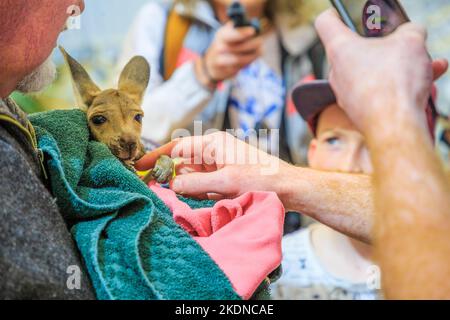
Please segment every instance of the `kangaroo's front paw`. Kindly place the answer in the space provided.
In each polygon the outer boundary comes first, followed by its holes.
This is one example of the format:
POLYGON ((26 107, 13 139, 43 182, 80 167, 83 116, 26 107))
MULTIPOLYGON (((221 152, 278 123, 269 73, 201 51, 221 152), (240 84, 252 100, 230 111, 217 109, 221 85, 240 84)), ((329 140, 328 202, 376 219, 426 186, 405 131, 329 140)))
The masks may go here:
POLYGON ((174 162, 170 157, 163 155, 158 160, 154 168, 151 173, 152 176, 154 180, 161 184, 165 184, 169 182, 173 176, 175 168, 174 162))

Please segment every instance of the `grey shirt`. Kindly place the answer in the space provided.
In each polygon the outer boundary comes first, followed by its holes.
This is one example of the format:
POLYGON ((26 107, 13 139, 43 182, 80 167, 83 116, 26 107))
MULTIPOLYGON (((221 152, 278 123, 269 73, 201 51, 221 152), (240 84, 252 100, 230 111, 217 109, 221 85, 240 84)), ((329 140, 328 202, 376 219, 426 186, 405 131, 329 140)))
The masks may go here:
POLYGON ((0 100, 0 259, 0 299, 93 299, 95 296, 76 247, 71 237, 68 229, 50 193, 44 184, 37 151, 32 144, 26 134, 8 120, 12 120, 26 128, 28 121, 25 114, 10 99, 0 100))

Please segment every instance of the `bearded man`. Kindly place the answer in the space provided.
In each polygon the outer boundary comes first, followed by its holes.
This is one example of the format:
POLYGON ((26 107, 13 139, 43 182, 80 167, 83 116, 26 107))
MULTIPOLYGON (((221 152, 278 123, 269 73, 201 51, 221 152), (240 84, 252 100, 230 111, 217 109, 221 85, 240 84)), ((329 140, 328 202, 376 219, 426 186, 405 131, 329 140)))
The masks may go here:
POLYGON ((0 5, 0 92, 0 280, 0 299, 89 299, 94 297, 93 291, 76 248, 65 223, 48 188, 44 174, 42 154, 38 149, 33 128, 26 115, 8 96, 14 91, 18 90, 26 93, 39 91, 52 82, 56 74, 55 67, 49 58, 59 36, 74 5, 84 10, 84 0, 1 0, 0 5))

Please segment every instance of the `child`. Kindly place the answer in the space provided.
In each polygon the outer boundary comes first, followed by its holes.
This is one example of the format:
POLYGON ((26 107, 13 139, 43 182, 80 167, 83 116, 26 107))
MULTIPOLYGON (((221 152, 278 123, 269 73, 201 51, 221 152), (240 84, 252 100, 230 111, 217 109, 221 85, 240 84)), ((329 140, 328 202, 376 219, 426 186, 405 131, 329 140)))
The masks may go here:
MULTIPOLYGON (((373 300, 379 298, 377 273, 378 269, 371 260, 371 246, 350 238, 321 224, 314 224, 309 227, 285 237, 283 241, 283 274, 280 280, 272 285, 272 294, 275 299, 298 299, 305 300, 330 299, 373 300)), ((362 174, 371 174, 372 168, 368 150, 363 136, 355 127, 345 113, 336 103, 335 97, 327 81, 316 81, 301 86, 294 91, 294 101, 298 110, 304 119, 308 122, 315 138, 309 144, 308 160, 311 168, 320 170, 362 174)))

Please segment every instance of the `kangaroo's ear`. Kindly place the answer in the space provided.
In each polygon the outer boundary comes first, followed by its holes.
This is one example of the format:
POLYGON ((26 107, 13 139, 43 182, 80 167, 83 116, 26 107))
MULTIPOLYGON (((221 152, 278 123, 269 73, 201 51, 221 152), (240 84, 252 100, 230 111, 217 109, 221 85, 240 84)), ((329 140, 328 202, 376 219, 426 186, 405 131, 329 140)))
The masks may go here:
POLYGON ((101 91, 97 86, 92 80, 84 68, 72 57, 61 47, 59 47, 63 55, 65 60, 69 66, 72 77, 74 88, 77 98, 78 102, 82 104, 84 108, 88 108, 92 103, 94 99, 101 91))
POLYGON ((119 90, 127 94, 131 98, 138 104, 141 105, 143 97, 147 88, 149 82, 150 76, 150 65, 144 57, 140 56, 134 56, 128 63, 125 67, 121 74, 119 81, 119 90))

